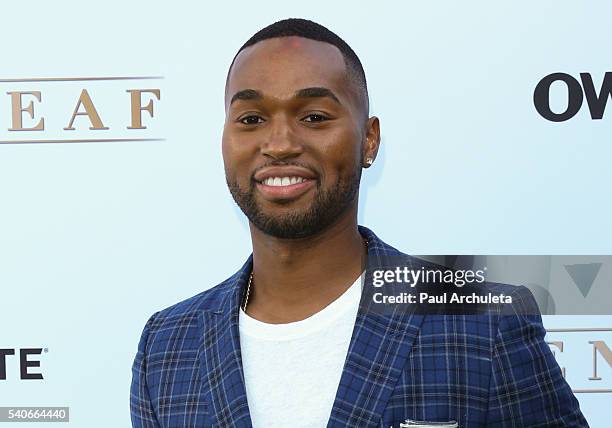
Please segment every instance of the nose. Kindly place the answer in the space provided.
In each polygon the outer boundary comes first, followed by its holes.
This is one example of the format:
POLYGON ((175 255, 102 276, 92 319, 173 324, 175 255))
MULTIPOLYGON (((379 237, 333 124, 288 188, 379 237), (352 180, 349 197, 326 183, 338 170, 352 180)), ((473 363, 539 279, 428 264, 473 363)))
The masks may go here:
POLYGON ((289 118, 279 115, 271 118, 268 127, 269 132, 261 137, 263 138, 260 148, 261 154, 276 160, 295 157, 303 152, 303 146, 289 118))

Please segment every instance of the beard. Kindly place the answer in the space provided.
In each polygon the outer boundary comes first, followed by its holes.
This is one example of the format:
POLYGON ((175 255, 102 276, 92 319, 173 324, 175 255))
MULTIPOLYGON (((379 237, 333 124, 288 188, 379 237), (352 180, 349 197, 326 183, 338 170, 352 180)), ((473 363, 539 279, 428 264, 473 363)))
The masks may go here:
POLYGON ((276 215, 270 215, 264 212, 260 204, 255 198, 255 181, 251 179, 248 190, 241 188, 235 179, 231 180, 226 176, 227 185, 234 200, 253 225, 266 234, 283 239, 297 239, 315 235, 324 230, 350 208, 358 194, 361 172, 361 167, 357 167, 350 176, 340 177, 332 187, 327 189, 322 189, 318 179, 316 185, 316 194, 313 201, 309 207, 303 210, 296 210, 276 215))

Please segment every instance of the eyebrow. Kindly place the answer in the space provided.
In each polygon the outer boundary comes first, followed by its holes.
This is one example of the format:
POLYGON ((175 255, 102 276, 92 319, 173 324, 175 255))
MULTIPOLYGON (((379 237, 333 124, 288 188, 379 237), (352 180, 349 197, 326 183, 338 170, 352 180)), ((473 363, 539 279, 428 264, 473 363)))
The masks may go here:
POLYGON ((313 98, 326 97, 330 98, 339 104, 341 104, 339 100, 336 96, 330 89, 322 87, 309 87, 311 88, 306 88, 296 91, 294 96, 297 98, 313 98))
POLYGON ((234 94, 232 98, 231 97, 230 105, 236 101, 239 100, 258 100, 263 98, 263 97, 260 91, 255 90, 251 89, 246 89, 244 90, 238 91, 238 92, 234 94))
MULTIPOLYGON (((322 87, 311 87, 307 88, 301 89, 294 93, 294 98, 322 98, 326 97, 335 101, 336 103, 341 104, 337 96, 330 89, 322 87)), ((260 100, 264 98, 260 91, 252 89, 246 89, 237 92, 231 97, 230 106, 234 101, 241 100, 260 100)))

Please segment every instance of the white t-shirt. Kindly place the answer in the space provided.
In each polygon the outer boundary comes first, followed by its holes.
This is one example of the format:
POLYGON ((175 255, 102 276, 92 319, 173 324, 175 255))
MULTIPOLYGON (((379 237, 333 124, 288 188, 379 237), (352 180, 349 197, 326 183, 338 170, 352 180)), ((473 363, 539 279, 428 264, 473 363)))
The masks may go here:
POLYGON ((316 427, 321 428, 327 425, 341 376, 354 326, 362 290, 360 276, 343 294, 322 310, 303 320, 284 324, 268 324, 252 318, 241 309, 239 317, 240 341, 248 404, 254 428, 316 427))

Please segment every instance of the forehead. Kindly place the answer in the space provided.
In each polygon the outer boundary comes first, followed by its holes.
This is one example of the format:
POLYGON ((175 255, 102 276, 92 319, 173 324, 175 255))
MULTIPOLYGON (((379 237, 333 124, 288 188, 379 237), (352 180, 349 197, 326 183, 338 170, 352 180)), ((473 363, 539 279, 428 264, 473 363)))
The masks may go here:
POLYGON ((325 87, 330 89, 340 96, 350 98, 351 92, 349 81, 343 56, 338 48, 328 43, 308 39, 300 37, 291 36, 264 40, 246 48, 238 54, 230 71, 225 95, 226 107, 233 93, 246 89, 253 89, 261 91, 264 95, 281 98, 288 97, 297 90, 310 87, 325 87))

